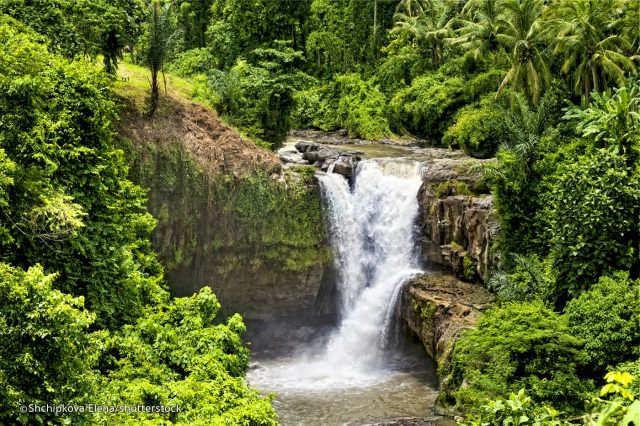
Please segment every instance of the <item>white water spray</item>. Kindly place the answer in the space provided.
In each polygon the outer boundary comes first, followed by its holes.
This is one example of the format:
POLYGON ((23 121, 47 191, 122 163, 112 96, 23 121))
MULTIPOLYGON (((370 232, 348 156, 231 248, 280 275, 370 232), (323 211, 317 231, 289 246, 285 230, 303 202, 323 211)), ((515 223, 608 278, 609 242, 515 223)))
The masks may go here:
POLYGON ((419 272, 414 240, 415 234, 415 221, 418 209, 417 192, 422 182, 419 171, 419 163, 400 159, 365 160, 358 165, 354 189, 350 190, 343 176, 332 174, 319 177, 325 199, 331 215, 330 228, 332 243, 337 253, 337 265, 340 276, 338 287, 342 296, 342 323, 328 345, 326 356, 328 363, 336 368, 365 370, 374 368, 380 363, 381 349, 388 337, 385 332, 393 320, 393 303, 399 293, 399 288, 406 279, 419 272))
POLYGON ((328 209, 328 219, 331 242, 335 250, 342 323, 331 337, 326 347, 320 351, 269 371, 269 383, 285 392, 306 389, 363 386, 385 379, 387 375, 383 367, 383 348, 387 339, 393 336, 394 313, 402 282, 420 272, 418 258, 415 248, 415 223, 418 210, 417 193, 422 182, 419 163, 402 159, 372 159, 359 162, 356 172, 355 184, 352 189, 343 176, 331 173, 320 175, 319 179, 324 199, 328 209))

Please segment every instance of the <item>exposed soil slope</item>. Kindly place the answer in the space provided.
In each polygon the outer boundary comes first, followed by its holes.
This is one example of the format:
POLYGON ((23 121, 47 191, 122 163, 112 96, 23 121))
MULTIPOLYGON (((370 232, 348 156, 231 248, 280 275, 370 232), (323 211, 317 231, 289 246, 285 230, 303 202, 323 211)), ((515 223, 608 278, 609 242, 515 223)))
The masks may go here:
POLYGON ((215 174, 221 172, 238 176, 252 170, 261 169, 270 173, 279 173, 282 163, 274 153, 258 146, 242 137, 234 130, 222 123, 214 111, 202 105, 189 100, 183 92, 190 89, 177 77, 167 76, 167 92, 161 89, 160 105, 155 115, 149 119, 144 113, 144 99, 148 90, 145 72, 138 67, 123 64, 119 74, 126 80, 118 83, 117 91, 121 95, 124 106, 121 120, 118 126, 119 135, 133 142, 134 147, 140 144, 158 146, 164 146, 180 141, 191 156, 203 170, 215 174))

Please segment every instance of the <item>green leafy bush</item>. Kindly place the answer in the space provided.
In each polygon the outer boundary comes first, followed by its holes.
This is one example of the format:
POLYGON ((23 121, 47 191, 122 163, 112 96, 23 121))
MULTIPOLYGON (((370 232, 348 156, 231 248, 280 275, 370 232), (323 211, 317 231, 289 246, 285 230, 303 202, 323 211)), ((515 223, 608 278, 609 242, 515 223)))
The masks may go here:
POLYGON ((419 75, 427 68, 428 62, 425 58, 421 56, 419 50, 414 46, 402 46, 404 47, 390 53, 376 69, 375 80, 380 86, 382 91, 388 96, 392 96, 394 93, 411 85, 413 79, 419 75))
POLYGON ((536 255, 523 256, 516 254, 512 254, 509 263, 513 265, 512 269, 507 273, 503 271, 499 271, 490 276, 487 281, 487 285, 492 291, 496 292, 499 300, 504 301, 531 301, 536 300, 547 301, 553 299, 555 288, 555 273, 550 259, 546 258, 542 260, 536 255))
POLYGON ((607 383, 602 387, 598 396, 592 398, 590 412, 584 416, 584 424, 588 426, 628 426, 640 424, 640 400, 636 399, 636 395, 630 390, 630 385, 637 381, 634 376, 625 372, 614 371, 606 374, 605 379, 607 383))
POLYGON ((211 89, 219 94, 215 108, 235 126, 250 136, 266 142, 273 148, 279 148, 286 137, 291 125, 291 114, 295 106, 293 94, 309 81, 309 76, 294 69, 296 63, 302 61, 302 52, 295 51, 285 43, 280 43, 275 48, 263 49, 256 49, 251 52, 251 61, 240 60, 228 71, 212 71, 208 76, 207 82, 211 89))
POLYGON ((464 102, 464 80, 459 77, 448 78, 438 74, 428 74, 416 78, 410 86, 397 92, 390 101, 391 121, 392 127, 401 131, 406 130, 420 136, 439 139, 448 126, 456 111, 464 102))
POLYGON ((446 375, 446 387, 440 395, 444 402, 456 404, 457 408, 479 413, 479 408, 487 399, 504 398, 522 388, 527 388, 535 402, 550 402, 559 409, 573 411, 581 407, 583 398, 592 387, 590 382, 581 378, 579 373, 586 362, 586 357, 581 351, 583 342, 572 334, 565 318, 547 308, 540 302, 510 303, 486 311, 481 318, 476 329, 465 332, 456 344, 450 363, 443 368, 442 373, 446 375))
POLYGON ((386 98, 372 82, 363 80, 357 73, 336 76, 334 80, 324 85, 314 87, 297 93, 295 98, 297 106, 295 114, 297 127, 312 127, 327 131, 346 129, 350 137, 374 140, 381 139, 391 134, 385 113, 386 109, 386 98))
POLYGON ((473 195, 473 193, 466 182, 460 181, 447 180, 438 183, 434 185, 433 189, 435 193, 436 197, 441 198, 457 195, 464 195, 469 196, 473 195))
MULTIPOLYGON (((636 378, 640 378, 640 357, 632 361, 625 362, 616 366, 613 370, 628 373, 632 375, 636 378)), ((628 386, 629 391, 634 393, 634 395, 640 395, 640 380, 636 379, 628 386)))
POLYGON ((582 156, 572 163, 562 164, 555 175, 554 183, 550 191, 548 215, 554 265, 558 272, 558 298, 562 300, 572 296, 576 296, 598 280, 602 274, 615 270, 628 270, 638 254, 635 250, 633 238, 629 228, 635 220, 633 215, 640 203, 640 185, 637 174, 626 165, 625 158, 602 149, 588 155, 582 156))
POLYGON ((548 201, 543 199, 542 194, 547 191, 547 176, 553 174, 558 165, 555 161, 543 161, 548 154, 557 150, 560 140, 547 133, 555 115, 556 100, 552 93, 547 93, 535 108, 531 106, 523 95, 514 95, 510 100, 512 105, 504 110, 504 123, 503 145, 497 154, 495 161, 485 163, 483 168, 485 180, 490 188, 501 223, 498 238, 498 250, 507 261, 510 253, 547 255, 549 242, 545 237, 546 220, 545 211, 548 201))
POLYGON ((168 65, 168 70, 178 75, 185 77, 201 74, 205 74, 215 66, 215 58, 208 49, 202 48, 195 48, 177 54, 168 65))
POLYGON ((640 282, 630 279, 626 273, 618 273, 612 277, 603 277, 587 291, 582 293, 579 297, 573 299, 566 305, 565 315, 568 319, 572 334, 583 339, 585 343, 584 350, 590 365, 590 369, 596 377, 601 377, 607 369, 620 363, 638 358, 640 354, 640 311, 638 307, 640 303, 640 282))
POLYGON ((349 74, 336 77, 336 81, 340 95, 337 112, 337 123, 348 131, 349 136, 372 140, 381 139, 391 134, 389 128, 385 114, 386 98, 371 82, 363 80, 359 74, 349 74))
POLYGON ((92 380, 90 368, 95 351, 87 330, 96 317, 84 309, 83 297, 72 297, 53 288, 54 275, 45 275, 41 266, 35 266, 26 271, 0 262, 0 367, 0 422, 4 424, 18 422, 23 424, 54 423, 59 415, 55 413, 30 413, 20 414, 19 406, 38 405, 64 405, 73 404, 84 405, 92 386, 92 380))
POLYGON ((158 423, 164 421, 168 424, 216 425, 239 424, 268 426, 277 424, 276 416, 269 399, 248 388, 243 376, 248 366, 249 352, 242 340, 245 327, 240 316, 236 314, 228 319, 225 324, 218 323, 216 319, 220 306, 215 295, 206 287, 192 297, 175 299, 163 308, 155 310, 135 324, 126 326, 121 333, 104 337, 99 362, 105 374, 100 385, 98 399, 108 405, 180 405, 180 413, 133 413, 97 415, 96 422, 103 425, 122 424, 139 424, 143 421, 158 423))
POLYGON ((545 404, 540 405, 535 403, 531 397, 527 395, 525 389, 520 389, 517 394, 512 392, 508 399, 499 399, 490 401, 481 407, 482 414, 475 416, 471 416, 464 422, 460 424, 463 426, 484 426, 488 425, 497 426, 511 426, 515 425, 530 426, 568 426, 572 423, 560 419, 561 413, 549 406, 545 404))
POLYGON ((483 106, 479 107, 471 106, 466 106, 458 111, 455 117, 453 125, 447 129, 442 139, 443 143, 452 148, 460 148, 472 157, 481 158, 487 158, 494 155, 502 141, 503 137, 503 131, 502 122, 504 118, 504 112, 499 108, 492 106, 483 106))

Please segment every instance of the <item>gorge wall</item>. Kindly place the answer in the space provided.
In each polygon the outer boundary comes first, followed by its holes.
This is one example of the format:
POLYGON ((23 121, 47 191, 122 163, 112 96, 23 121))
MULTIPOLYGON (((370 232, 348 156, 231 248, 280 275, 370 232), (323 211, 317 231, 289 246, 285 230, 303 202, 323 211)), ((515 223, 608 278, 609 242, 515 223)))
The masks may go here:
POLYGON ((467 280, 476 280, 485 278, 492 264, 491 243, 498 229, 498 223, 493 207, 492 198, 479 183, 479 178, 471 171, 479 164, 479 160, 440 158, 431 160, 426 163, 423 178, 423 184, 418 195, 420 207, 419 225, 422 233, 422 253, 428 264, 440 266, 467 280))
POLYGON ((323 224, 319 191, 313 180, 313 168, 295 168, 282 173, 280 160, 271 152, 242 139, 237 133, 219 121, 213 112, 199 105, 168 96, 154 119, 145 118, 135 107, 127 107, 121 121, 119 134, 131 160, 130 175, 133 181, 149 189, 148 211, 159 221, 151 240, 167 269, 166 274, 172 293, 178 296, 189 295, 206 285, 212 287, 227 312, 241 312, 248 320, 266 320, 281 316, 299 315, 318 316, 331 314, 330 303, 324 303, 330 292, 322 288, 331 265, 323 224))

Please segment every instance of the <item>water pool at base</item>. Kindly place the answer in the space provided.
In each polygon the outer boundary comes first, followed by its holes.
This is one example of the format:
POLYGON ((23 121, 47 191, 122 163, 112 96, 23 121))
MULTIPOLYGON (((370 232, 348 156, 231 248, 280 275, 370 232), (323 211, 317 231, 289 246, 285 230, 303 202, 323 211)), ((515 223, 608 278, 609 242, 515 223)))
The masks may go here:
POLYGON ((275 393, 274 405, 283 426, 334 426, 345 425, 356 426, 379 423, 402 417, 417 417, 422 418, 432 416, 437 394, 437 382, 433 363, 427 358, 418 344, 408 342, 384 365, 366 372, 354 370, 337 371, 328 369, 321 358, 282 356, 274 358, 255 357, 247 376, 250 384, 264 393, 275 393))

